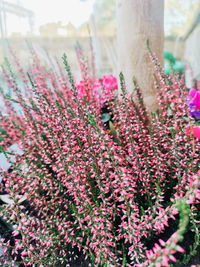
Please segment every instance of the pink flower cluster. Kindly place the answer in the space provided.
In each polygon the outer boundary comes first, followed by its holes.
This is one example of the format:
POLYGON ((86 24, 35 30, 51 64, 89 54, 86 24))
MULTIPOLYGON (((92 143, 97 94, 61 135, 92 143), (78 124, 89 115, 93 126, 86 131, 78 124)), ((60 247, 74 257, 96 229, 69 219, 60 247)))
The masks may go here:
MULTIPOLYGON (((150 266, 155 263, 167 264, 174 260, 178 251, 183 251, 178 243, 181 238, 175 242, 176 233, 169 239, 164 238, 159 242, 160 237, 169 231, 169 222, 179 220, 175 215, 179 213, 181 222, 183 209, 175 204, 180 202, 187 207, 187 218, 199 230, 199 226, 195 222, 197 215, 194 210, 199 199, 199 192, 193 178, 198 170, 200 145, 193 137, 187 136, 183 130, 193 123, 187 120, 187 105, 185 101, 187 93, 183 80, 171 76, 170 84, 161 70, 154 56, 150 55, 154 64, 157 80, 161 88, 158 92, 158 101, 160 105, 160 112, 153 115, 149 114, 145 108, 140 90, 137 86, 135 99, 126 93, 124 78, 120 75, 123 95, 120 99, 116 94, 118 80, 110 74, 98 80, 88 75, 85 63, 81 61, 82 82, 75 83, 66 56, 62 57, 68 77, 63 72, 59 64, 54 71, 48 71, 43 68, 37 57, 33 53, 33 65, 30 69, 25 85, 28 90, 25 97, 16 80, 12 87, 23 114, 20 119, 13 113, 11 104, 6 106, 8 114, 0 125, 14 139, 17 132, 17 139, 24 154, 16 157, 16 161, 12 168, 12 172, 6 170, 3 174, 5 189, 13 200, 13 204, 5 206, 0 215, 8 222, 14 226, 13 237, 14 242, 5 238, 2 242, 2 246, 12 251, 12 258, 25 266, 67 266, 73 263, 78 256, 85 256, 93 266, 150 266), (101 107, 105 100, 112 117, 107 129, 102 120, 101 107), (26 199, 26 203, 21 203, 19 198, 23 195, 26 199), (193 217, 188 216, 193 211, 193 217)), ((179 237, 187 229, 188 221, 181 225, 182 233, 178 232, 179 237)), ((12 80, 12 73, 8 68, 4 73, 12 80)), ((7 101, 6 95, 2 93, 2 97, 7 101)))
POLYGON ((103 102, 109 99, 113 96, 113 92, 117 90, 118 90, 118 85, 116 77, 115 77, 111 74, 107 75, 105 75, 101 78, 97 80, 89 78, 86 83, 84 80, 82 80, 78 83, 76 85, 78 95, 81 99, 85 97, 87 97, 88 87, 88 81, 91 87, 92 95, 101 101, 101 104, 105 103, 103 102))
POLYGON ((165 242, 161 239, 159 239, 159 245, 157 242, 151 250, 145 251, 148 259, 143 263, 136 266, 141 267, 150 266, 154 266, 163 267, 161 266, 169 267, 171 262, 176 262, 177 260, 173 255, 178 252, 185 253, 185 251, 179 244, 184 238, 184 234, 186 230, 187 226, 189 222, 189 216, 194 214, 190 214, 189 205, 200 203, 200 188, 199 190, 200 182, 200 178, 199 173, 189 179, 188 187, 187 185, 186 189, 188 190, 183 199, 182 197, 178 198, 177 196, 175 205, 170 208, 174 209, 171 212, 176 215, 179 209, 179 216, 181 217, 178 230, 165 242))
POLYGON ((96 79, 95 74, 94 59, 92 56, 92 62, 91 64, 92 70, 89 69, 88 63, 83 54, 83 52, 79 44, 78 44, 76 48, 76 52, 78 61, 80 67, 80 71, 82 76, 82 80, 77 83, 76 84, 77 93, 79 98, 83 99, 83 98, 87 99, 87 101, 93 100, 95 97, 102 106, 105 101, 106 101, 111 99, 114 91, 118 90, 118 83, 116 77, 115 77, 111 74, 104 75, 101 79, 96 79))

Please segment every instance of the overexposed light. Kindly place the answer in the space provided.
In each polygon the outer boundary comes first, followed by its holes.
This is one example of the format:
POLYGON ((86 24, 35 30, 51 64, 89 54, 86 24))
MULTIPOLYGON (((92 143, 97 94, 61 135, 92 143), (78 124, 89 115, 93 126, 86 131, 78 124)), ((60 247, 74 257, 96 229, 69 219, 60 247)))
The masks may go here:
MULTIPOLYGON (((79 0, 19 0, 21 1, 15 0, 10 0, 10 2, 15 3, 19 3, 24 7, 34 12, 35 16, 34 21, 34 25, 35 33, 39 33, 39 27, 45 24, 55 22, 61 22, 61 24, 68 24, 70 21, 76 28, 88 20, 92 12, 93 8, 94 0, 81 1, 79 0)), ((27 33, 27 31, 30 31, 28 19, 22 19, 24 23, 20 23, 20 19, 16 16, 8 13, 7 16, 7 22, 8 34, 19 32, 23 34, 27 33)), ((9 2, 9 0, 6 1, 9 2)))

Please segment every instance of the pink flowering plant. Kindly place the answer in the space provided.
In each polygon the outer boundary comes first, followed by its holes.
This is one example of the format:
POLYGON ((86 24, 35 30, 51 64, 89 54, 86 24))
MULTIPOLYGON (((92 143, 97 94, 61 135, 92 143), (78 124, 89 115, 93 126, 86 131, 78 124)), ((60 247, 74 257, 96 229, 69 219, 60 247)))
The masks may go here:
MULTIPOLYGON (((12 99, 1 89, 1 98, 6 103, 0 126, 23 150, 23 155, 17 157, 10 170, 1 172, 3 179, 2 187, 10 196, 12 203, 1 206, 1 218, 11 226, 12 237, 1 236, 1 244, 4 252, 0 262, 6 266, 11 263, 23 266, 81 266, 77 258, 84 260, 88 266, 167 266, 179 260, 187 262, 195 252, 199 244, 199 202, 200 198, 199 179, 199 154, 200 144, 195 136, 186 134, 185 129, 194 125, 193 119, 189 117, 186 101, 187 93, 183 80, 176 77, 165 76, 159 66, 154 55, 150 53, 155 70, 159 108, 159 112, 151 114, 146 110, 140 90, 135 81, 135 94, 127 94, 123 74, 120 75, 120 83, 121 97, 117 93, 117 79, 112 75, 106 75, 97 80, 90 72, 89 68, 78 51, 79 61, 83 80, 75 83, 66 55, 62 56, 66 74, 58 62, 53 70, 48 70, 42 67, 37 55, 33 54, 33 63, 27 75, 14 56, 17 75, 13 72, 14 65, 7 64, 3 69, 5 79, 14 92, 16 98, 12 99), (22 113, 18 116, 12 106, 12 101, 18 102, 22 113), (188 232, 190 236, 190 248, 184 245, 188 232), (19 77, 23 83, 23 87, 17 84, 19 77), (183 254, 189 256, 184 259, 183 254)), ((0 142, 4 146, 7 138, 0 142)))

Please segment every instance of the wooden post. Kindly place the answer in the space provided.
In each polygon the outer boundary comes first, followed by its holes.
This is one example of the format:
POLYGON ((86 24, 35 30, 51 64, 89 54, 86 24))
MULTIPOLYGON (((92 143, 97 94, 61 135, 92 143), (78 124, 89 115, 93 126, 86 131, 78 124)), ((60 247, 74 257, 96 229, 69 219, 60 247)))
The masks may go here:
POLYGON ((163 64, 164 27, 164 0, 117 0, 117 28, 118 50, 118 72, 122 71, 125 77, 128 91, 131 92, 134 88, 132 80, 135 77, 141 89, 147 109, 151 112, 153 112, 158 108, 155 93, 152 64, 149 59, 148 52, 146 43, 148 39, 151 48, 158 58, 161 64, 163 64))

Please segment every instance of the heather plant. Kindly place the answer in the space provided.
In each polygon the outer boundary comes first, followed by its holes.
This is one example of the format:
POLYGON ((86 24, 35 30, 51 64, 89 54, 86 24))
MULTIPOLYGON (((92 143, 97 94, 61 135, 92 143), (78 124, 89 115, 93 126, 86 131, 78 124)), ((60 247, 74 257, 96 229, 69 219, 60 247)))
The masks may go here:
MULTIPOLYGON (((6 251, 10 254, 15 263, 24 266, 71 266, 78 256, 82 255, 91 266, 169 266, 178 259, 186 262, 195 252, 199 243, 199 202, 200 198, 199 181, 199 141, 195 136, 186 134, 187 127, 193 127, 195 122, 189 113, 186 101, 187 93, 183 80, 178 77, 164 75, 154 55, 150 53, 155 71, 155 82, 160 110, 152 115, 146 110, 141 93, 136 81, 133 82, 134 94, 127 94, 124 76, 120 73, 120 96, 117 92, 117 82, 115 76, 107 75, 98 80, 91 73, 79 49, 77 53, 83 78, 79 83, 74 80, 66 55, 62 56, 66 74, 57 61, 53 70, 49 70, 42 67, 37 55, 33 54, 33 63, 26 75, 14 55, 17 74, 14 74, 14 65, 6 64, 3 69, 5 78, 14 92, 15 98, 11 98, 1 89, 1 97, 6 102, 0 125, 3 130, 13 141, 17 141, 24 154, 16 157, 16 162, 12 164, 12 169, 2 172, 3 180, 2 189, 8 192, 12 200, 12 204, 1 206, 1 217, 12 226, 12 238, 3 237, 1 241, 4 252, 1 260, 5 267, 7 263, 6 251), (192 235, 190 249, 184 246, 184 241, 188 232, 192 235), (22 112, 17 115, 12 106, 12 101, 18 102, 22 112), (24 83, 24 87, 18 86, 19 76, 24 83), (21 201, 22 196, 26 198, 25 202, 21 201), (187 259, 182 256, 183 252, 187 255, 187 259)), ((0 145, 5 146, 7 138, 3 138, 0 145)))

